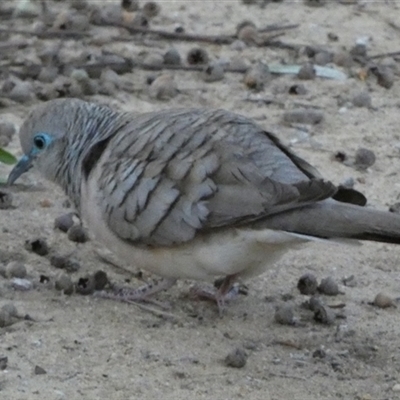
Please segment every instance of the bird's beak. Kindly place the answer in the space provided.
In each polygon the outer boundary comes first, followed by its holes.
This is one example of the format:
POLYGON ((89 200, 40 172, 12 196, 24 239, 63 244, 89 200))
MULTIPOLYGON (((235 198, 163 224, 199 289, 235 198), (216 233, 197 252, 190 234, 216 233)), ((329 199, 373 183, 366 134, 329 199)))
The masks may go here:
POLYGON ((25 155, 18 161, 18 162, 11 171, 8 177, 7 181, 7 185, 12 185, 22 174, 26 172, 33 166, 32 161, 32 157, 25 155))

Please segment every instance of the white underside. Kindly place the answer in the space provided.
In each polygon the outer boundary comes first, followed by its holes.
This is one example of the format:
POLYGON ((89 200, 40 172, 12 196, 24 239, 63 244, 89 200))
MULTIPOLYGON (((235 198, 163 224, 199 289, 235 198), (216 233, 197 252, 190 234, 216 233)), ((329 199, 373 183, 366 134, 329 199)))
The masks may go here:
MULTIPOLYGON (((321 240, 312 237, 280 231, 270 230, 257 230, 232 228, 205 235, 199 235, 193 240, 187 243, 171 247, 150 247, 136 246, 119 238, 106 226, 96 200, 96 187, 88 188, 83 184, 82 191, 81 214, 89 229, 96 239, 119 257, 136 268, 143 269, 164 277, 173 278, 201 280, 207 281, 215 279, 215 277, 236 274, 243 279, 258 275, 266 270, 288 250, 311 240, 321 240)), ((89 180, 95 184, 96 179, 89 180)))

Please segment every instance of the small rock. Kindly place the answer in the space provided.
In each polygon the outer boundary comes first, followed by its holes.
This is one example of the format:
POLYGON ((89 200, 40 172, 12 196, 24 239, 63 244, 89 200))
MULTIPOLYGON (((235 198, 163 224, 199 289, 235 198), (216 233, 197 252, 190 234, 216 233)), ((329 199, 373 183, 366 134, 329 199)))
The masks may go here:
POLYGON ((225 364, 230 367, 237 368, 242 368, 246 365, 248 356, 244 349, 240 348, 236 348, 226 356, 225 360, 225 364))
POLYGON ((195 47, 195 48, 190 49, 187 55, 187 61, 189 65, 198 65, 207 64, 209 60, 209 58, 208 53, 204 49, 199 47, 195 47))
POLYGON ((5 121, 0 121, 0 145, 1 147, 5 147, 9 144, 17 130, 15 124, 11 122, 5 121))
POLYGON ((400 384, 398 383, 397 383, 392 387, 392 391, 395 392, 400 392, 400 384))
POLYGON ((50 259, 50 264, 56 268, 63 269, 68 272, 72 273, 78 271, 81 267, 80 263, 74 259, 67 256, 55 255, 53 255, 50 259))
POLYGON ((177 49, 173 48, 171 48, 164 54, 163 59, 164 64, 169 65, 180 65, 181 63, 181 57, 177 49))
POLYGON ((323 279, 318 287, 318 291, 323 294, 331 296, 335 296, 339 294, 339 289, 338 285, 332 277, 328 277, 324 279, 323 279))
POLYGON ((34 90, 32 86, 29 82, 16 81, 14 86, 8 94, 8 97, 12 100, 21 103, 25 103, 33 101, 35 98, 34 90))
POLYGON ((224 71, 223 66, 217 63, 211 63, 205 67, 202 73, 202 77, 205 82, 213 82, 221 80, 224 78, 224 71))
POLYGON ((12 201, 13 201, 13 197, 11 193, 3 191, 0 191, 0 210, 8 209, 13 208, 12 201))
POLYGON ((70 240, 77 243, 84 243, 88 241, 89 240, 89 236, 87 231, 83 226, 79 225, 74 225, 67 231, 68 239, 70 240))
POLYGON ((324 305, 320 297, 318 296, 313 296, 309 299, 308 304, 308 306, 310 310, 315 312, 317 310, 324 305))
POLYGON ((104 289, 109 282, 107 274, 103 271, 101 270, 97 271, 93 274, 94 287, 96 291, 100 291, 104 289))
POLYGON ((309 63, 305 63, 300 69, 297 75, 298 78, 304 80, 311 80, 315 78, 316 76, 316 72, 313 64, 309 63))
POLYGON ((339 39, 338 35, 337 34, 333 32, 329 32, 327 35, 328 39, 333 42, 337 42, 339 39))
POLYGON ((395 78, 394 74, 391 68, 381 66, 373 68, 371 70, 377 78, 377 84, 387 89, 389 89, 393 86, 395 78))
POLYGON ((42 375, 47 374, 46 370, 43 368, 37 365, 36 365, 34 369, 34 374, 37 375, 42 375))
POLYGON ((18 311, 16 307, 13 303, 6 303, 8 304, 4 304, 1 309, 2 310, 8 313, 11 317, 16 317, 16 319, 19 315, 18 311))
POLYGON ((74 224, 74 218, 73 220, 74 213, 68 213, 60 216, 55 219, 54 224, 54 228, 57 229, 61 230, 63 232, 67 232, 74 224))
POLYGON ((350 277, 346 277, 342 279, 343 284, 347 287, 355 287, 357 286, 357 282, 355 276, 353 275, 348 276, 350 277))
POLYGON ((22 291, 26 291, 31 290, 33 286, 32 282, 26 279, 14 278, 12 278, 11 281, 11 286, 16 290, 22 291))
POLYGON ((350 51, 350 55, 355 58, 363 58, 367 56, 367 48, 366 44, 362 43, 358 43, 353 47, 352 47, 350 51))
POLYGON ((46 256, 49 252, 49 248, 45 239, 39 238, 38 239, 28 240, 25 241, 25 248, 29 251, 31 251, 41 256, 46 256))
POLYGON ((353 64, 354 63, 353 59, 349 53, 345 51, 341 51, 339 52, 334 54, 333 57, 333 63, 337 65, 338 66, 346 68, 350 68, 353 64))
POLYGON ((391 205, 390 204, 389 211, 389 212, 398 213, 400 213, 400 202, 398 202, 391 205))
POLYGON ((303 95, 307 94, 307 90, 304 85, 300 84, 294 84, 289 87, 288 93, 292 95, 303 95))
POLYGON ((178 89, 174 79, 172 75, 168 74, 163 74, 156 78, 151 84, 149 88, 149 97, 160 100, 167 100, 174 97, 178 94, 178 89))
POLYGON ((139 1, 137 0, 122 0, 121 5, 121 7, 125 10, 130 12, 137 11, 139 8, 139 1))
POLYGON ((376 157, 373 151, 370 150, 365 148, 360 148, 356 151, 354 164, 356 168, 363 170, 365 170, 374 164, 376 160, 376 157))
POLYGON ((154 2, 148 2, 144 4, 142 11, 145 16, 150 19, 156 16, 160 13, 161 9, 161 8, 158 3, 154 2))
POLYGON ((144 60, 144 64, 154 67, 161 67, 164 63, 164 57, 161 55, 156 53, 152 53, 152 54, 147 55, 144 60))
POLYGON ((244 82, 248 88, 252 89, 256 91, 261 91, 270 78, 270 73, 267 65, 260 63, 255 66, 251 68, 247 72, 244 77, 244 82))
POLYGON ((274 317, 276 322, 283 325, 294 325, 296 321, 294 315, 293 306, 289 304, 284 304, 286 305, 279 306, 275 312, 275 313, 274 317))
POLYGON ((382 292, 381 292, 376 295, 376 296, 373 303, 376 306, 380 308, 383 308, 396 307, 396 305, 394 301, 391 297, 386 294, 382 292))
POLYGON ((3 370, 7 369, 8 359, 8 357, 6 356, 0 356, 0 370, 3 370))
POLYGON ((74 287, 73 283, 71 279, 67 274, 63 273, 56 278, 55 283, 55 289, 61 291, 66 295, 70 295, 74 292, 74 287))
POLYGON ((362 91, 354 95, 353 99, 352 100, 354 106, 359 107, 364 107, 369 108, 372 106, 372 102, 370 94, 366 91, 362 91))
POLYGON ((7 263, 6 270, 7 276, 11 278, 20 278, 22 279, 26 277, 27 273, 26 266, 22 263, 17 261, 13 261, 8 264, 7 263))
POLYGON ((0 265, 0 276, 4 277, 2 278, 7 278, 7 274, 6 269, 4 265, 0 265))
POLYGON ((57 67, 53 66, 46 66, 41 69, 41 70, 38 76, 37 75, 37 80, 44 83, 51 83, 55 80, 59 73, 59 69, 57 67))
POLYGON ((254 26, 249 25, 245 25, 238 31, 237 36, 239 40, 248 45, 260 43, 260 38, 259 34, 257 30, 254 26))
POLYGON ((310 109, 295 109, 293 110, 289 110, 284 112, 283 117, 284 122, 291 124, 292 123, 307 124, 311 125, 320 123, 324 119, 324 115, 322 111, 318 110, 310 109))
POLYGON ((334 312, 328 307, 321 305, 314 311, 314 320, 320 323, 328 325, 332 325, 334 322, 336 317, 334 312))
POLYGON ((309 273, 305 273, 307 274, 302 275, 299 280, 297 286, 297 287, 301 294, 306 295, 312 295, 316 293, 317 291, 318 283, 316 278, 313 274, 309 273))
POLYGON ((327 51, 320 51, 316 53, 314 57, 314 63, 318 65, 323 66, 333 61, 333 54, 327 51))
POLYGON ((133 28, 147 28, 149 25, 149 20, 150 18, 143 13, 141 12, 139 12, 135 14, 133 19, 129 19, 125 21, 125 24, 133 28))
POLYGON ((50 199, 45 198, 45 199, 40 200, 39 205, 43 208, 49 208, 53 206, 53 204, 50 199))
POLYGON ((89 295, 94 293, 96 284, 93 275, 89 275, 89 276, 81 278, 78 281, 75 285, 76 292, 83 295, 89 295))
POLYGON ((11 326, 14 322, 13 318, 11 316, 8 312, 4 310, 0 310, 0 328, 11 326))

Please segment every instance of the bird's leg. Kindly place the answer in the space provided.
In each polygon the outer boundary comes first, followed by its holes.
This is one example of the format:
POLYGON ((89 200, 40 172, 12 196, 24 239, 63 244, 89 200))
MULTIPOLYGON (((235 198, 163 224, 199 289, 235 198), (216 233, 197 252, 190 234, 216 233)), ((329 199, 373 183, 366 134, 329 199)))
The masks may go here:
POLYGON ((99 291, 94 293, 98 297, 106 298, 120 301, 129 302, 151 302, 161 306, 163 305, 149 298, 157 293, 170 288, 176 283, 176 279, 170 278, 165 278, 142 286, 136 289, 133 289, 128 287, 112 285, 112 291, 99 291))
POLYGON ((218 308, 220 316, 222 316, 224 312, 226 302, 236 298, 239 292, 239 285, 235 285, 237 278, 237 274, 227 276, 220 281, 217 290, 213 289, 203 288, 196 287, 192 288, 191 293, 197 297, 214 301, 217 303, 218 308))

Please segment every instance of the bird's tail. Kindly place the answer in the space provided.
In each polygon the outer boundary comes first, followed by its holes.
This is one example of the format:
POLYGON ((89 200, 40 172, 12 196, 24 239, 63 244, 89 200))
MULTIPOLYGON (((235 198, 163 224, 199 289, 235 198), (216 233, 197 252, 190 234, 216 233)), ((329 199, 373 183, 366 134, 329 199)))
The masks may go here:
POLYGON ((389 243, 400 244, 400 215, 390 212, 380 211, 365 207, 339 202, 332 200, 326 200, 321 202, 287 211, 271 216, 264 220, 259 222, 260 226, 267 228, 281 230, 323 238, 345 238, 389 243))

